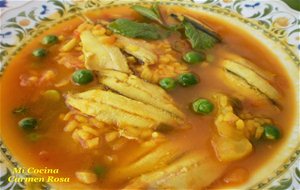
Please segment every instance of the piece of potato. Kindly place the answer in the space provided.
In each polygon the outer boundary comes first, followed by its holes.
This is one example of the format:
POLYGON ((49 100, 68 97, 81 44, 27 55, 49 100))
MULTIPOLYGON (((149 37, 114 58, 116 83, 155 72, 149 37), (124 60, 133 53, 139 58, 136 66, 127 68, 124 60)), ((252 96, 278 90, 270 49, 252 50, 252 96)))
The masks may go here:
POLYGON ((220 161, 228 162, 238 160, 247 156, 252 152, 252 145, 247 138, 245 133, 248 129, 244 127, 240 130, 238 126, 238 121, 243 122, 243 120, 238 117, 234 112, 231 102, 227 96, 222 94, 215 94, 214 97, 217 103, 218 111, 215 121, 216 129, 217 129, 211 141, 214 149, 217 156, 220 161))
POLYGON ((252 145, 247 138, 242 138, 238 139, 216 135, 212 138, 212 144, 214 148, 218 158, 221 161, 228 162, 238 160, 243 158, 248 155, 252 152, 252 145))

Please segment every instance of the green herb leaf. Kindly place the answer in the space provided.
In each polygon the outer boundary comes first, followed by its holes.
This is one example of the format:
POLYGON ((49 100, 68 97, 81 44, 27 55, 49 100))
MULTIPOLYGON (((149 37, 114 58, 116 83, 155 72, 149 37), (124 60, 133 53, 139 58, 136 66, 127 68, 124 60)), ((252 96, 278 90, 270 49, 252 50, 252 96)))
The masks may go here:
POLYGON ((152 7, 151 9, 138 5, 133 5, 135 6, 130 7, 134 10, 144 16, 152 20, 154 20, 160 23, 161 25, 162 23, 161 18, 159 13, 157 5, 152 7))
POLYGON ((162 18, 160 13, 158 3, 154 3, 156 4, 153 4, 151 8, 154 13, 161 19, 162 18))
POLYGON ((154 24, 154 25, 157 29, 161 37, 161 39, 164 39, 170 36, 173 31, 167 28, 164 28, 158 25, 154 24))
POLYGON ((209 35, 204 32, 197 29, 190 23, 185 21, 183 21, 183 23, 185 30, 185 34, 192 46, 194 50, 204 50, 209 49, 213 47, 217 41, 216 39, 209 35))
POLYGON ((169 32, 161 28, 156 25, 152 24, 140 23, 126 19, 121 18, 111 22, 108 26, 108 28, 114 33, 133 38, 138 38, 150 40, 156 40, 161 39, 169 35, 165 35, 169 32))
POLYGON ((167 26, 168 29, 172 31, 177 31, 184 28, 183 24, 181 22, 180 24, 176 24, 167 26))

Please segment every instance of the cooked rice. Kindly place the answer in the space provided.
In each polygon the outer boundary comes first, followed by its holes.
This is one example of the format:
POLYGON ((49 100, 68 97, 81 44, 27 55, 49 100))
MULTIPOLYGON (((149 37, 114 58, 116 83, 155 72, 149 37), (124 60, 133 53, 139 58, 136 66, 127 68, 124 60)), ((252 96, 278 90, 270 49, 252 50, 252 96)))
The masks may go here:
POLYGON ((101 142, 106 142, 110 146, 112 150, 116 150, 120 148, 127 143, 128 140, 125 138, 120 136, 119 134, 113 127, 106 124, 95 119, 84 115, 77 111, 69 111, 69 112, 60 116, 60 120, 61 119, 67 122, 64 128, 65 132, 71 133, 73 140, 80 144, 83 148, 88 149, 92 149, 101 147, 101 142))

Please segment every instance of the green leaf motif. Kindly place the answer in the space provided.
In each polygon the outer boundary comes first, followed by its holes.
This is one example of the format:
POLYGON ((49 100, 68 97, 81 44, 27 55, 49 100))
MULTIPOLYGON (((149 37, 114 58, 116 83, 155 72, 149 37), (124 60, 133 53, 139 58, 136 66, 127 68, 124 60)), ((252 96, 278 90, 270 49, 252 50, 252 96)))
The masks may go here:
POLYGON ((16 22, 16 17, 12 17, 14 18, 8 19, 8 22, 16 22))
POLYGON ((66 9, 65 5, 60 1, 58 0, 48 0, 48 2, 50 2, 59 7, 63 10, 67 10, 66 9))
POLYGON ((26 15, 24 11, 20 13, 19 12, 18 16, 25 17, 26 17, 26 15))
POLYGON ((13 28, 18 29, 24 32, 26 31, 20 26, 17 24, 13 23, 11 24, 5 25, 6 28, 13 28))
POLYGON ((12 190, 24 190, 24 187, 21 187, 17 182, 16 184, 13 188, 12 190))
POLYGON ((62 9, 56 8, 58 9, 56 9, 60 16, 63 16, 64 12, 64 10, 62 9))
POLYGON ((36 21, 35 14, 34 10, 33 10, 29 12, 28 17, 35 21, 36 21))
POLYGON ((268 189, 271 190, 287 190, 292 184, 292 178, 284 178, 286 179, 282 179, 279 181, 279 185, 273 186, 268 189))
POLYGON ((11 47, 13 47, 16 46, 11 44, 0 42, 0 46, 8 48, 11 47))
MULTIPOLYGON (((296 29, 289 33, 292 34, 298 32, 300 32, 300 28, 296 29)), ((300 23, 299 22, 299 24, 300 24, 300 23)))
POLYGON ((9 183, 8 179, 11 175, 10 169, 9 171, 7 168, 6 172, 7 170, 6 174, 0 177, 0 181, 3 183, 0 183, 0 190, 2 186, 3 187, 4 187, 8 185, 9 183))
MULTIPOLYGON (((65 10, 66 12, 66 8, 65 6, 61 1, 57 0, 48 0, 48 2, 50 2, 54 4, 56 6, 57 6, 56 10, 60 15, 60 16, 64 15, 65 10)), ((48 21, 47 19, 43 18, 42 20, 44 21, 48 21)))
MULTIPOLYGON (((236 0, 233 2, 233 6, 235 6, 241 2, 243 0, 236 0)), ((239 5, 239 7, 240 7, 240 6, 239 5)))
MULTIPOLYGON (((55 19, 51 19, 47 17, 41 18, 43 17, 39 17, 40 20, 43 21, 51 21, 55 19)), ((63 13, 62 12, 62 14, 63 14, 63 13)))
MULTIPOLYGON (((8 180, 11 175, 12 177, 12 172, 10 170, 6 168, 5 172, 6 171, 5 175, 2 174, 4 174, 4 169, 3 171, 2 169, 0 174, 2 175, 0 178, 0 189, 13 190, 24 190, 25 188, 24 183, 22 182, 9 182, 8 180)), ((0 163, 3 163, 1 160, 0 163)))
POLYGON ((24 36, 23 32, 17 31, 15 32, 17 32, 16 36, 18 37, 20 41, 22 40, 24 36))
POLYGON ((215 0, 206 0, 204 3, 206 4, 211 3, 215 0))
POLYGON ((260 17, 261 13, 257 12, 259 13, 254 14, 250 17, 248 18, 253 18, 251 19, 256 18, 260 17))
MULTIPOLYGON (((1 51, 0 56, 0 61, 3 61, 3 57, 7 55, 8 54, 6 50, 2 50, 4 51, 1 51)), ((1 162, 0 161, 0 163, 1 163, 1 162)))
POLYGON ((260 24, 266 26, 264 27, 269 28, 270 26, 269 22, 268 22, 264 20, 259 20, 259 22, 260 24))
POLYGON ((242 12, 242 8, 239 6, 237 6, 236 10, 239 14, 243 14, 240 12, 242 12))
POLYGON ((295 169, 295 173, 298 178, 300 179, 300 172, 299 168, 296 167, 295 169))
POLYGON ((260 17, 263 17, 269 14, 273 11, 273 7, 272 6, 268 4, 267 7, 268 5, 268 7, 264 9, 264 12, 262 16, 260 17))
POLYGON ((295 170, 295 178, 298 183, 299 185, 300 183, 300 172, 299 168, 296 167, 295 170))
POLYGON ((72 6, 69 10, 69 12, 77 12, 83 9, 79 8, 81 7, 72 6))

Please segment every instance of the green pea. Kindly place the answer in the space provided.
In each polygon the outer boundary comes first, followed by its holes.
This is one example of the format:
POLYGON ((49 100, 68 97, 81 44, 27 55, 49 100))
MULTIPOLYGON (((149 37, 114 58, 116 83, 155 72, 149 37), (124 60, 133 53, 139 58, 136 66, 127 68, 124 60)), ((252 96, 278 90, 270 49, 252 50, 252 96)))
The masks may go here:
POLYGON ((50 45, 54 44, 58 42, 58 37, 54 35, 50 35, 46 36, 43 38, 41 43, 44 45, 50 45))
POLYGON ((197 77, 195 77, 197 76, 191 73, 185 73, 180 75, 179 75, 177 79, 177 82, 184 87, 186 87, 194 85, 198 83, 199 81, 197 77))
POLYGON ((176 86, 176 81, 172 78, 164 78, 159 81, 159 85, 166 90, 171 90, 175 88, 176 86))
POLYGON ((188 63, 192 64, 199 63, 205 60, 206 58, 205 54, 193 51, 189 51, 191 52, 187 52, 183 57, 183 60, 187 62, 188 63))
POLYGON ((93 168, 93 172, 99 177, 104 177, 107 171, 107 168, 106 167, 101 165, 98 165, 93 168))
POLYGON ((281 135, 280 136, 280 132, 279 130, 275 125, 269 124, 265 124, 263 125, 264 129, 264 137, 267 139, 271 140, 275 140, 279 139, 281 135))
POLYGON ((32 52, 33 56, 38 57, 45 57, 47 55, 47 51, 43 48, 38 48, 36 49, 32 52))
POLYGON ((78 70, 74 72, 72 76, 72 80, 76 83, 80 85, 82 85, 90 83, 92 81, 93 81, 94 76, 93 75, 92 71, 83 69, 82 70, 78 70))
POLYGON ((24 118, 18 122, 18 124, 22 129, 26 130, 30 130, 34 129, 37 125, 37 119, 36 119, 32 117, 28 117, 24 118))
POLYGON ((192 103, 192 107, 194 112, 197 113, 201 114, 206 115, 212 112, 214 108, 214 106, 209 100, 200 98, 201 99, 198 99, 192 103))

